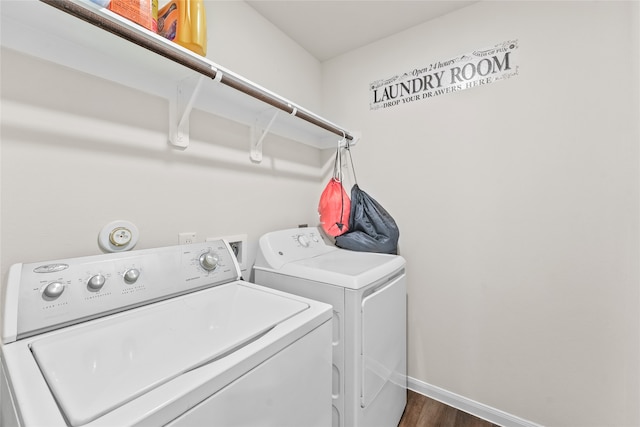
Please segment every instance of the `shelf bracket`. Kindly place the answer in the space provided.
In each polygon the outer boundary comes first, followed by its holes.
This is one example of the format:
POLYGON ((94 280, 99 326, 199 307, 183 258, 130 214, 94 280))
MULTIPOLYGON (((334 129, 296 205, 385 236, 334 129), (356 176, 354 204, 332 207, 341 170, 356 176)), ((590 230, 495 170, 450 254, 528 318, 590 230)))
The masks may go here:
POLYGON ((276 110, 266 126, 260 126, 264 121, 257 117, 255 125, 251 127, 251 143, 250 156, 251 160, 258 163, 262 161, 263 158, 262 151, 263 142, 265 137, 269 132, 275 120, 278 115, 279 110, 276 110), (263 130, 260 132, 261 128, 263 130))
POLYGON ((185 149, 189 144, 189 118, 196 98, 199 93, 205 77, 203 74, 199 76, 187 78, 178 82, 176 86, 175 96, 170 99, 169 123, 169 141, 173 146, 185 149))

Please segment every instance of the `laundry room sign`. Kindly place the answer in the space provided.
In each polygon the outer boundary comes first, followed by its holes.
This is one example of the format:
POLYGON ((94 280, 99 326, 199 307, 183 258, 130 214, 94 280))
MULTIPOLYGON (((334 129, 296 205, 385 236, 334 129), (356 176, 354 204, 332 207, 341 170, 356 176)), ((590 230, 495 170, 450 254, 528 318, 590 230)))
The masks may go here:
POLYGON ((370 84, 370 110, 384 109, 436 97, 442 95, 496 82, 496 81, 508 79, 517 75, 519 69, 517 61, 518 40, 509 40, 495 45, 489 48, 478 50, 441 61, 434 61, 421 68, 417 68, 401 73, 389 78, 376 80, 370 84))

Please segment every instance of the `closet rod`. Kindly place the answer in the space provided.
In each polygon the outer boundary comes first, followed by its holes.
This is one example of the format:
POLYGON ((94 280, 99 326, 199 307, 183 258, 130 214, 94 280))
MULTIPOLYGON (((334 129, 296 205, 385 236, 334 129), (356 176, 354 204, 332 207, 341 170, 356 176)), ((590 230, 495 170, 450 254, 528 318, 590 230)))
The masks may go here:
POLYGON ((252 85, 248 82, 228 72, 218 71, 205 61, 196 58, 189 54, 173 48, 169 43, 161 42, 147 35, 143 32, 106 18, 86 7, 69 0, 39 0, 45 3, 133 43, 213 79, 217 77, 218 73, 223 73, 220 82, 261 101, 335 134, 345 138, 350 141, 354 141, 354 136, 334 124, 323 119, 301 108, 292 105, 285 100, 274 95, 259 87, 252 85))

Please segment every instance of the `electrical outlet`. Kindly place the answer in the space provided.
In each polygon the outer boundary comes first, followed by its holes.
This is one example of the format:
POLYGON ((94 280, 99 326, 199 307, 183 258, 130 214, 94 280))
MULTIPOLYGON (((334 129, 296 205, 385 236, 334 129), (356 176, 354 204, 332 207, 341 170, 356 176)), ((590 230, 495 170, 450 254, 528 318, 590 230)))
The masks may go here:
POLYGON ((247 267, 247 256, 246 252, 247 248, 247 234, 242 234, 244 235, 226 236, 219 237, 213 238, 206 238, 206 241, 220 240, 222 239, 226 240, 234 253, 238 262, 241 271, 246 271, 247 267))
POLYGON ((197 232, 182 232, 184 233, 179 233, 179 244, 190 244, 195 243, 197 234, 195 233, 197 232))

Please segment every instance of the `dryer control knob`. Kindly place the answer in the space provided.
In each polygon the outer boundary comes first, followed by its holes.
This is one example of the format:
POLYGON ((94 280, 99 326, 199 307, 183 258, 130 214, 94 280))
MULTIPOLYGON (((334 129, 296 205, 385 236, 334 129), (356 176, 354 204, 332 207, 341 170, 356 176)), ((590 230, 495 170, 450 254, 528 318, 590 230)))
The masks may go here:
POLYGON ((138 279, 140 275, 140 271, 137 269, 133 268, 128 270, 124 273, 124 280, 127 284, 131 284, 135 283, 138 279))
POLYGON ((97 274, 93 276, 87 281, 87 286, 92 290, 97 290, 101 289, 104 285, 106 281, 106 279, 104 275, 100 274, 97 274))
POLYGON ((53 298, 58 298, 63 292, 65 288, 64 284, 60 282, 52 282, 48 284, 47 284, 43 292, 46 297, 53 298))
POLYGON ((309 238, 305 235, 301 234, 302 235, 298 235, 297 238, 298 243, 304 247, 309 247, 310 243, 310 242, 309 238))
POLYGON ((212 271, 218 266, 219 258, 218 254, 209 250, 208 252, 202 254, 199 258, 199 263, 202 268, 208 271, 212 271))

